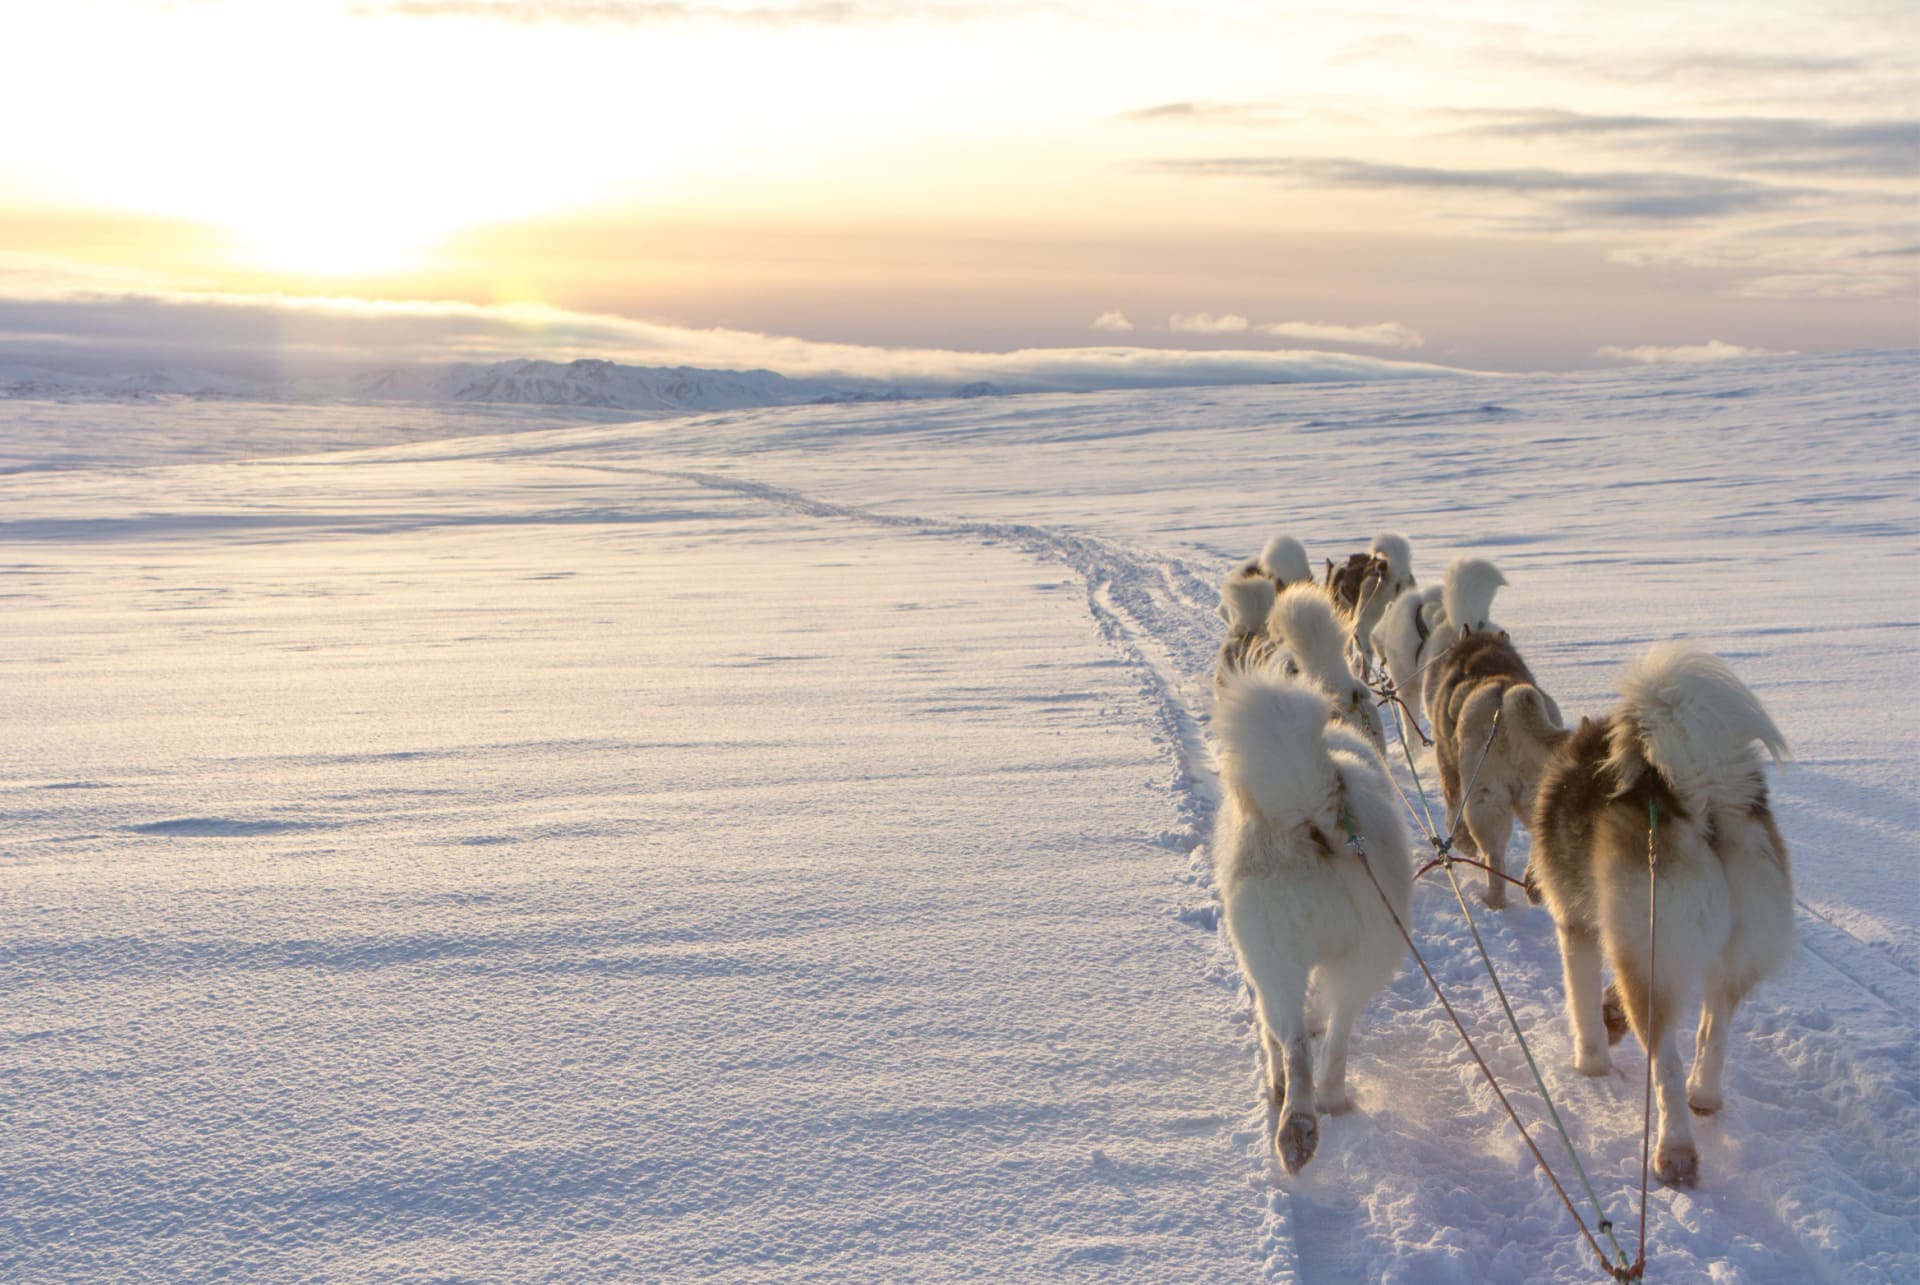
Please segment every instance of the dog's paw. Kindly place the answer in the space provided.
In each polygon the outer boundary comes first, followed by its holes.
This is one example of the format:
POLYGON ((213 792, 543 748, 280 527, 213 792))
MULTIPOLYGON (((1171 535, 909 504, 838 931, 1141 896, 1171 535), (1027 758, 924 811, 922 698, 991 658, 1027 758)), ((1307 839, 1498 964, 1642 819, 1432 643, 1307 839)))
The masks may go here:
POLYGON ((1602 1077, 1610 1074, 1612 1069, 1610 1055, 1606 1048, 1597 1047, 1577 1049, 1574 1060, 1575 1069, 1585 1076, 1602 1077))
POLYGON ((1320 1087, 1315 1094, 1315 1106, 1318 1113, 1334 1116, 1344 1115, 1353 1109, 1353 1101, 1344 1088, 1334 1092, 1320 1087))
POLYGON ((1506 908, 1508 904, 1505 881, 1492 880, 1482 895, 1482 900, 1489 909, 1502 910, 1506 908))
POLYGON ((1523 887, 1527 898, 1530 903, 1537 906, 1544 904, 1544 896, 1533 870, 1530 865, 1523 877, 1523 887))
POLYGON ((1702 1116, 1710 1116, 1719 1112, 1724 1106, 1724 1098, 1722 1092, 1716 1087, 1710 1087, 1703 1085, 1689 1085, 1688 1094, 1688 1106, 1692 1113, 1702 1116))
POLYGON ((1690 1144, 1663 1144, 1657 1148, 1654 1160, 1654 1172, 1659 1181, 1667 1185, 1684 1188, 1696 1188, 1699 1180, 1699 1163, 1697 1150, 1690 1144))
POLYGON ((1312 1115, 1292 1114, 1285 1119, 1276 1133, 1275 1148, 1289 1174, 1297 1174, 1312 1158, 1317 1147, 1317 1121, 1312 1115))

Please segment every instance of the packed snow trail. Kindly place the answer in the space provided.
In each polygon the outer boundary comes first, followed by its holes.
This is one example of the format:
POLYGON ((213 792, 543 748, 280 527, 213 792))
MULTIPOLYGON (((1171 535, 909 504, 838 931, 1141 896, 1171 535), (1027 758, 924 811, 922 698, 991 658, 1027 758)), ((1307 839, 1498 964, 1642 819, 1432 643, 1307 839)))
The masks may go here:
POLYGON ((845 519, 932 535, 968 536, 988 545, 1009 543, 1033 557, 1065 565, 1082 580, 1088 608, 1104 638, 1133 666, 1160 717, 1162 741, 1175 759, 1180 814, 1198 843, 1219 799, 1200 714, 1184 689, 1209 666, 1216 643, 1206 627, 1217 592, 1189 565, 1128 550, 1111 541, 1023 524, 891 515, 813 499, 787 489, 711 473, 648 469, 631 466, 584 465, 588 468, 676 478, 709 488, 749 496, 810 516, 845 519))
MULTIPOLYGON (((1282 1179, 1271 1155, 1271 1112, 1257 1109, 1242 1119, 1241 1140, 1250 1168, 1273 1179, 1261 1233, 1269 1273, 1308 1280, 1503 1281, 1599 1279, 1592 1253, 1431 999, 1424 979, 1409 963, 1387 998, 1388 1020, 1371 1013, 1355 1039, 1362 1112, 1329 1122, 1319 1159, 1298 1179, 1282 1179), (1458 1194, 1433 1204, 1430 1179, 1444 1173, 1458 1194), (1408 1183, 1409 1159, 1427 1174, 1408 1183), (1344 1185, 1350 1201, 1321 1195, 1344 1185), (1524 1212, 1501 1197, 1524 1198, 1524 1212)), ((1864 948, 1802 901, 1797 919, 1811 958, 1904 1027, 1896 1041, 1861 1058, 1809 1007, 1781 1008, 1778 995, 1809 989, 1799 978, 1779 979, 1740 1012, 1729 1084, 1750 1099, 1702 1126, 1702 1148, 1714 1170, 1700 1193, 1656 1189, 1648 1213, 1649 1279, 1856 1279, 1898 1279, 1901 1256, 1853 1261, 1826 1205, 1835 1196, 1892 1240, 1911 1247, 1912 1176, 1899 1174, 1908 1143, 1920 1144, 1920 1109, 1901 1063, 1920 1051, 1920 1022, 1895 996, 1900 981, 1865 982, 1832 957, 1864 948), (1816 1123, 1804 1145, 1862 1179, 1841 1193, 1800 1193, 1793 1175, 1799 1159, 1774 1127, 1748 1139, 1732 1123, 1762 1113, 1774 1121, 1806 1111, 1816 1123), (1841 1078, 1883 1102, 1886 1116, 1805 1083, 1810 1070, 1841 1078)), ((1082 534, 1026 524, 887 514, 730 476, 687 471, 667 474, 811 515, 1017 545, 1032 556, 1069 565, 1086 583, 1088 607, 1103 636, 1124 655, 1159 708, 1164 746, 1173 759, 1193 883, 1212 890, 1205 838, 1218 802, 1218 784, 1203 733, 1217 631, 1215 580, 1188 563, 1082 534)), ((1529 908, 1482 916, 1482 931, 1607 1210, 1624 1229, 1637 1210, 1640 1050, 1623 1045, 1614 1074, 1596 1085, 1573 1073, 1561 1009, 1558 952, 1544 910, 1529 908)), ((1573 1177, 1452 896, 1436 874, 1417 895, 1415 938, 1564 1184, 1573 1177)), ((1222 939, 1212 976, 1228 984, 1234 968, 1222 939)), ((1216 914, 1184 912, 1191 923, 1217 931, 1216 914)), ((1528 844, 1521 834, 1508 860, 1522 870, 1528 844)), ((1242 1006, 1243 1043, 1253 1050, 1251 1013, 1242 1006)))

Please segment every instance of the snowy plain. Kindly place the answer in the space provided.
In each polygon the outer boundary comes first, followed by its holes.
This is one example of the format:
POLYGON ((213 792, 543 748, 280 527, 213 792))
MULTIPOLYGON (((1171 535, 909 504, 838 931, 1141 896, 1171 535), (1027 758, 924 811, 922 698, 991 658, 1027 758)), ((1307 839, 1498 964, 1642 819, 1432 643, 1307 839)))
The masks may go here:
MULTIPOLYGON (((1373 1004, 1354 1037, 1355 1113, 1327 1123, 1314 1164, 1290 1179, 1273 1162, 1249 1007, 1218 928, 1206 846, 1216 795, 1206 733, 1216 580, 1278 529, 1338 557, 1386 527, 1408 534, 1423 581, 1467 551, 1494 558, 1510 578, 1495 611, 1568 715, 1605 708, 1625 661, 1655 639, 1688 637, 1726 656, 1768 703, 1799 758, 1773 782, 1796 869, 1800 955, 1738 1018, 1725 1113, 1701 1126, 1702 1188, 1652 1196, 1649 1281, 1906 1281, 1920 1276, 1920 788, 1911 762, 1920 448, 1912 352, 1585 374, 1130 392, 743 411, 637 424, 563 410, 336 408, 163 401, 124 406, 2 402, 0 685, 10 730, 0 754, 0 1261, 4 1280, 1018 1280, 1591 1281, 1599 1272, 1411 966, 1373 1004)), ((1573 1074, 1546 912, 1522 906, 1480 922, 1610 1213, 1630 1229, 1637 1198, 1641 1067, 1630 1044, 1606 1081, 1573 1074)), ((1531 1125, 1543 1118, 1449 892, 1429 876, 1415 898, 1415 936, 1531 1125)))

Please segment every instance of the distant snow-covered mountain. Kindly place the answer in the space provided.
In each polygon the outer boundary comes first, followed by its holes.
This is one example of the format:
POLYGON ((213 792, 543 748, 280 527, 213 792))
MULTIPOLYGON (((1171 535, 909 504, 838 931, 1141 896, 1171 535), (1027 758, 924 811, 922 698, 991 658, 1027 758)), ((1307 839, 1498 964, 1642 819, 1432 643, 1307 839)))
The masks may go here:
POLYGON ((1352 382, 1470 376, 1476 372, 1426 364, 1321 352, 1226 352, 1131 349, 1063 349, 1031 352, 954 354, 943 374, 920 373, 896 377, 843 375, 798 378, 770 370, 628 365, 603 359, 428 363, 263 377, 217 373, 195 367, 75 373, 0 361, 0 398, 135 400, 155 396, 312 402, 392 402, 545 407, 627 412, 638 418, 806 404, 965 398, 1046 392, 1090 392, 1138 388, 1312 382, 1352 382))
POLYGON ((0 363, 0 398, 34 398, 88 396, 120 400, 160 396, 268 398, 280 395, 280 388, 272 382, 184 367, 108 373, 77 373, 15 363, 0 363))
POLYGON ((567 362, 521 359, 490 363, 456 363, 394 367, 350 374, 269 381, 186 368, 171 368, 125 373, 73 373, 32 366, 0 364, 0 398, 92 397, 130 399, 165 395, 216 398, 450 402, 587 407, 628 410, 644 414, 671 414, 801 404, 979 394, 977 384, 961 390, 931 387, 909 388, 872 380, 793 379, 771 371, 631 366, 593 358, 567 362))
POLYGON ((731 371, 694 368, 633 366, 586 358, 564 363, 533 358, 485 364, 468 363, 387 369, 356 378, 344 392, 362 398, 604 407, 661 412, 687 412, 868 399, 878 396, 929 396, 945 390, 905 390, 872 381, 796 380, 768 370, 731 371))

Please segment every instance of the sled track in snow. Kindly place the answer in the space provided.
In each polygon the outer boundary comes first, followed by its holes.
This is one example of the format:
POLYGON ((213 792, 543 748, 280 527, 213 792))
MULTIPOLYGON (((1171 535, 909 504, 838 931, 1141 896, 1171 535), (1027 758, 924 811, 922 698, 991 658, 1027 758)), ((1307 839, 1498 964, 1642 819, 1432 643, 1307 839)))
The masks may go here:
POLYGON ((1131 666, 1154 706, 1159 738, 1172 754, 1178 776, 1175 787, 1180 820, 1196 844, 1203 839, 1219 798, 1201 718, 1179 689, 1210 672, 1215 643, 1208 628, 1215 592, 1204 577, 1185 564, 1133 551, 1106 540, 1026 524, 904 516, 816 499, 791 490, 713 473, 592 465, 593 469, 647 474, 755 498, 809 516, 850 520, 928 535, 973 538, 987 544, 1010 544, 1034 558, 1067 566, 1084 582, 1088 607, 1102 635, 1131 666))
MULTIPOLYGON (((1191 853, 1191 885, 1210 894, 1211 872, 1203 846, 1220 799, 1203 713, 1217 641, 1213 580, 1186 563, 1093 537, 1029 524, 900 515, 815 498, 787 489, 716 473, 609 465, 576 465, 581 468, 661 477, 744 496, 806 515, 1015 547, 1035 559, 1065 566, 1083 581, 1089 611, 1100 633, 1132 670, 1150 702, 1156 737, 1174 767, 1173 801, 1182 826, 1171 845, 1191 853)), ((1752 1029, 1734 1068, 1748 1115, 1779 1112, 1818 1122, 1801 1140, 1827 1156, 1845 1196, 1896 1220, 1905 1200, 1900 1183, 1870 1176, 1905 1154, 1916 1133, 1915 1106, 1883 1056, 1856 1059, 1837 1032, 1803 1031, 1828 1081, 1866 1078, 1881 1110, 1832 1099, 1821 1083, 1807 1081, 1808 1057, 1752 1029)), ((1240 1139, 1261 1193, 1255 1204, 1264 1274, 1281 1279, 1364 1277, 1370 1222, 1310 1187, 1266 1184, 1270 1123, 1240 1139)), ((1755 1241, 1772 1241, 1781 1259, 1815 1279, 1830 1275, 1838 1265, 1822 1238, 1812 1206, 1832 1193, 1802 1193, 1782 1174, 1804 1173, 1798 1159, 1743 1184, 1727 1177, 1715 1217, 1737 1221, 1755 1241)), ((1876 953, 1803 902, 1796 906, 1808 955, 1847 988, 1857 990, 1916 1029, 1920 1019, 1876 953)), ((1431 1046, 1414 1027, 1389 1053, 1406 1075, 1457 1082, 1456 1051, 1447 1040, 1431 1046)), ((1667 1209, 1674 1198, 1656 1195, 1651 1232, 1655 1268, 1681 1266, 1697 1250, 1686 1221, 1667 1209)), ((1557 1014, 1557 953, 1548 942, 1527 941, 1508 953, 1510 963, 1533 975, 1531 989, 1557 1014)), ((1593 1101, 1580 1128, 1596 1151, 1623 1149, 1615 1108, 1593 1101)), ((1451 972, 1460 927, 1445 921, 1424 925, 1422 948, 1451 972)), ((1505 1218, 1559 1218, 1527 1209, 1546 1200, 1530 1181, 1515 1181, 1505 1218)), ((1503 1145, 1503 1131, 1476 1130, 1456 1143, 1466 1150, 1503 1145)), ((1549 1017, 1538 1027, 1549 1057, 1566 1055, 1563 1037, 1549 1017)), ((1181 918, 1213 938, 1216 916, 1181 913, 1181 918)), ((1564 1266, 1586 1280, 1585 1259, 1575 1254, 1564 1266)), ((1498 1238, 1468 1252, 1497 1256, 1498 1238)))
POLYGON ((1901 964, 1873 948, 1804 900, 1795 898, 1801 948, 1855 988, 1867 993, 1911 1026, 1920 1028, 1920 1008, 1905 996, 1913 993, 1920 980, 1901 964))

